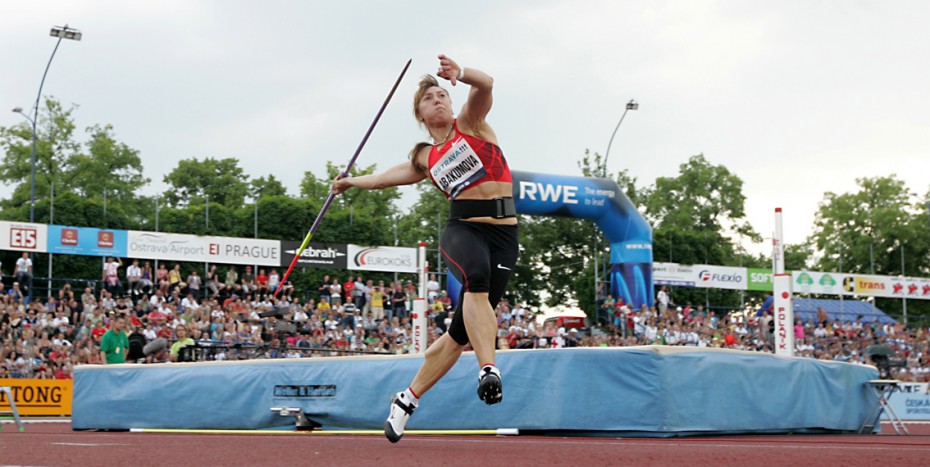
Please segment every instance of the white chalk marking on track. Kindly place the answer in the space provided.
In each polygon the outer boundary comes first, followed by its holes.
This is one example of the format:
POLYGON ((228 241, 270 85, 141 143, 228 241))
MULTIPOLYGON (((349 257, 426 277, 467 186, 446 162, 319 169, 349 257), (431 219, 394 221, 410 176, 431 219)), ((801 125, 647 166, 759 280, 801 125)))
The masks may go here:
MULTIPOLYGON (((779 448, 798 450, 840 450, 863 451, 930 451, 930 447, 923 445, 914 445, 900 444, 884 446, 867 446, 835 445, 813 446, 788 443, 770 442, 746 442, 722 443, 718 442, 706 443, 698 441, 691 443, 671 442, 639 441, 629 438, 617 439, 615 443, 607 441, 589 441, 565 438, 527 439, 501 437, 495 438, 494 442, 510 444, 544 444, 610 446, 625 445, 665 447, 704 448, 751 448, 755 447, 768 449, 779 448)), ((432 443, 439 442, 486 443, 492 441, 485 439, 474 439, 458 438, 453 440, 422 437, 411 437, 409 440, 405 438, 402 442, 407 443, 432 443)), ((885 440, 875 440, 880 443, 885 440)), ((360 440, 365 438, 356 438, 360 440)))
POLYGON ((69 446, 87 447, 110 446, 130 446, 133 444, 125 443, 83 443, 61 442, 53 442, 52 445, 69 446))

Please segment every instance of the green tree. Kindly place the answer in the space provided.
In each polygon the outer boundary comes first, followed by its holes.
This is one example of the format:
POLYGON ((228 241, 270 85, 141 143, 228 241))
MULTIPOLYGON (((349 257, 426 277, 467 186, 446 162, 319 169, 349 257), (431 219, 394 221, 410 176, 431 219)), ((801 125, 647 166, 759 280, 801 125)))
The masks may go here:
MULTIPOLYGON (((398 188, 394 187, 378 190, 351 189, 335 198, 314 236, 315 241, 335 243, 352 243, 360 245, 393 245, 393 214, 397 212, 396 203, 400 196, 398 188)), ((329 195, 331 182, 341 170, 331 162, 327 162, 327 178, 319 179, 307 171, 301 185, 301 193, 318 203, 320 209, 329 195)), ((350 172, 351 177, 373 174, 377 168, 375 164, 364 168, 356 165, 350 172)), ((309 228, 316 216, 310 219, 309 228)))
POLYGON ((808 243, 804 243, 800 244, 785 244, 784 255, 785 270, 788 271, 809 269, 811 264, 811 260, 813 256, 813 251, 811 245, 808 243))
POLYGON ((252 209, 238 208, 231 208, 219 203, 210 201, 208 211, 203 198, 199 198, 183 207, 160 209, 160 231, 164 232, 235 237, 251 237, 253 232, 251 218, 248 223, 242 222, 244 212, 253 213, 252 209))
POLYGON ((266 177, 260 177, 251 181, 249 193, 252 198, 280 196, 286 196, 286 190, 283 184, 273 174, 266 177))
MULTIPOLYGON (((319 201, 321 206, 330 193, 331 179, 328 178, 324 179, 318 178, 312 171, 305 171, 300 184, 300 196, 319 201)), ((329 173, 331 163, 327 163, 327 173, 329 173)))
MULTIPOLYGON (((105 191, 107 195, 108 210, 119 211, 134 223, 141 222, 141 201, 136 192, 150 181, 143 176, 141 160, 137 151, 116 140, 112 125, 94 125, 88 128, 89 140, 82 143, 76 140, 73 114, 77 106, 64 109, 56 99, 48 98, 40 112, 37 125, 36 164, 36 203, 49 202, 53 191, 61 200, 66 193, 72 192, 84 198, 95 199, 102 205, 105 191)), ((31 185, 32 153, 32 128, 25 123, 9 128, 0 128, 0 144, 4 147, 6 155, 0 165, 0 181, 16 184, 11 199, 1 201, 8 217, 27 219, 31 185)), ((88 219, 74 225, 98 225, 94 219, 88 219)), ((36 221, 49 222, 49 217, 36 217, 36 221)), ((59 208, 66 209, 67 205, 59 204, 59 208)))
MULTIPOLYGON (((510 289, 519 299, 532 305, 577 305, 591 317, 595 317, 594 298, 594 286, 593 237, 600 234, 594 223, 582 219, 520 216, 520 236, 521 246, 520 255, 510 289), (541 291, 545 291, 547 296, 536 296, 541 291)), ((606 247, 601 243, 604 252, 606 247)))
MULTIPOLYGON (((261 196, 258 201, 258 237, 266 239, 291 240, 299 241, 303 240, 315 217, 321 203, 305 198, 294 198, 287 196, 261 196)), ((255 213, 251 207, 241 210, 241 221, 244 225, 253 226, 255 213)))
MULTIPOLYGON (((826 192, 815 217, 814 228, 810 241, 819 259, 815 262, 815 270, 851 272, 866 274, 920 276, 926 274, 929 264, 930 242, 926 204, 926 200, 920 200, 894 175, 884 177, 862 178, 857 179, 858 191, 844 194, 826 192), (901 264, 903 251, 904 269, 901 264)), ((902 313, 902 305, 899 300, 887 299, 877 299, 876 306, 892 313, 902 313)), ((908 306, 911 314, 916 310, 923 315, 930 311, 930 305, 923 301, 911 301, 908 306)))
MULTIPOLYGON (((76 106, 64 109, 59 102, 51 98, 47 98, 39 113, 36 128, 36 156, 35 183, 36 199, 48 199, 53 183, 59 193, 71 190, 70 177, 72 159, 80 153, 80 143, 74 140, 75 125, 72 116, 76 106)), ((24 122, 11 128, 0 128, 0 143, 4 148, 6 154, 0 166, 0 181, 16 184, 11 200, 4 200, 4 208, 13 208, 29 204, 30 197, 32 160, 32 126, 24 122)))
POLYGON ((116 206, 134 219, 137 224, 143 222, 145 201, 137 195, 137 191, 151 181, 143 175, 143 168, 139 151, 115 140, 112 125, 95 125, 87 129, 91 139, 86 143, 87 154, 74 154, 71 160, 72 171, 69 182, 74 192, 85 197, 103 197, 105 191, 109 210, 111 206, 116 206))
POLYGON ((680 165, 678 177, 659 177, 645 199, 646 214, 656 228, 675 227, 688 227, 710 232, 719 232, 725 229, 755 239, 759 237, 745 219, 745 196, 742 191, 743 183, 740 178, 721 165, 712 165, 703 154, 690 157, 688 162, 680 165))
MULTIPOLYGON (((739 254, 732 237, 762 240, 745 218, 743 186, 742 180, 722 165, 713 165, 700 153, 679 166, 678 177, 658 177, 654 186, 646 190, 643 196, 646 216, 653 226, 654 245, 653 250, 656 260, 664 259, 667 251, 668 261, 686 264, 738 264, 739 254)), ((672 297, 679 303, 687 302, 734 306, 739 304, 738 291, 678 288, 672 297)))
POLYGON ((816 267, 821 270, 868 273, 873 271, 877 274, 903 274, 919 275, 921 270, 926 268, 927 244, 927 224, 919 221, 925 212, 921 204, 900 179, 893 175, 886 177, 864 178, 857 179, 858 191, 852 193, 838 194, 827 192, 816 214, 811 242, 819 256, 816 267), (906 258, 911 258, 910 266, 901 272, 900 261, 900 250, 903 246, 906 258))
POLYGON ((217 203, 233 209, 242 207, 250 187, 248 179, 236 158, 215 159, 210 156, 201 161, 193 158, 180 161, 177 167, 164 177, 164 181, 171 187, 165 192, 163 197, 167 205, 173 207, 183 207, 209 196, 210 204, 217 203))

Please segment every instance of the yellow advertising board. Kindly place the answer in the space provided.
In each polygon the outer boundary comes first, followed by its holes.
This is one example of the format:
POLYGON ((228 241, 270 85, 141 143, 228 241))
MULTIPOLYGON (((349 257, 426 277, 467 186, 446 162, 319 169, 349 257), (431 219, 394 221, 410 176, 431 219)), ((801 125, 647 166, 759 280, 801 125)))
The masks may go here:
MULTIPOLYGON (((33 415, 71 415, 72 403, 73 380, 17 379, 0 379, 0 387, 9 387, 13 395, 19 414, 24 416, 33 415)), ((0 412, 10 412, 11 406, 5 393, 0 392, 0 412)))

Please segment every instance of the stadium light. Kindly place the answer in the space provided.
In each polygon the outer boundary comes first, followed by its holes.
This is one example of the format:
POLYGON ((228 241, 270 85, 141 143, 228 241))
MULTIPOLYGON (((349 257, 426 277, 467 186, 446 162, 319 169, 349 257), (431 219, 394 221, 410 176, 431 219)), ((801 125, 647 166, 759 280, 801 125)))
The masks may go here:
MULTIPOLYGON (((626 115, 629 110, 637 110, 639 106, 639 103, 632 99, 626 104, 625 109, 614 130, 611 137, 604 157, 602 173, 601 177, 606 177, 607 173, 607 165, 611 146, 615 136, 626 115)), ((594 256, 595 262, 594 266, 595 292, 595 301, 597 304, 597 289, 600 276, 598 272, 598 258, 599 252, 597 252, 600 234, 595 237, 595 252, 594 256)), ((607 264, 609 263, 609 259, 603 263, 604 270, 603 274, 606 278, 607 272, 607 264)), ((607 320, 611 319, 608 313, 607 320)))
POLYGON ((631 99, 626 105, 624 111, 613 132, 608 145, 605 155, 604 160, 604 164, 602 176, 606 177, 607 166, 607 162, 609 157, 610 149, 615 136, 626 115, 629 110, 638 110, 639 104, 635 100, 631 99))
POLYGON ((55 26, 51 28, 50 33, 50 37, 57 37, 61 39, 66 39, 78 41, 82 40, 82 34, 79 30, 66 26, 55 26))
MULTIPOLYGON (((31 120, 33 128, 33 140, 31 170, 30 211, 30 222, 34 222, 35 190, 36 150, 37 140, 37 118, 44 82, 53 59, 62 40, 65 39, 80 41, 82 37, 82 33, 78 30, 65 25, 65 26, 53 26, 50 31, 50 36, 59 38, 50 57, 41 81, 34 109, 34 114, 31 120)), ((18 108, 21 114, 22 109, 18 108)))
MULTIPOLYGON (((48 62, 41 81, 34 108, 34 114, 30 120, 19 106, 13 111, 21 114, 29 119, 32 125, 32 148, 31 171, 30 194, 30 222, 35 222, 35 188, 37 153, 37 121, 42 91, 46 77, 53 59, 62 40, 65 39, 80 41, 82 37, 82 33, 78 30, 65 25, 65 26, 53 26, 50 31, 50 36, 59 38, 58 39, 48 62)), ((27 295, 31 298, 32 294, 32 285, 30 282, 27 295)))

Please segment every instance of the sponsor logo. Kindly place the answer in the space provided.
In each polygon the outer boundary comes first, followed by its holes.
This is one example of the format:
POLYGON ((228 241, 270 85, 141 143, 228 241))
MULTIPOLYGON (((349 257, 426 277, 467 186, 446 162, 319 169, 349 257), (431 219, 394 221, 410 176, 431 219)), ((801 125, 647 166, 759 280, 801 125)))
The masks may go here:
POLYGON ((144 233, 136 236, 129 242, 129 251, 135 253, 148 253, 168 256, 201 257, 205 254, 203 246, 192 246, 189 240, 169 240, 167 236, 156 234, 150 234, 144 233))
POLYGON ((855 291, 855 278, 851 276, 850 276, 843 278, 843 290, 847 292, 852 293, 855 291))
POLYGON ((878 281, 868 279, 864 278, 856 278, 855 284, 855 288, 857 293, 863 292, 880 291, 884 291, 886 288, 885 283, 878 281))
POLYGON ((10 394, 21 415, 71 415, 72 390, 73 385, 71 380, 12 379, 6 379, 0 378, 0 386, 8 387, 11 393, 0 392, 0 412, 9 412, 11 408, 10 394))
MULTIPOLYGON (((680 273, 689 274, 693 271, 691 266, 685 266, 675 263, 653 263, 653 271, 660 273, 671 273, 669 274, 680 273)), ((651 250, 651 245, 649 247, 651 250)))
POLYGON ((546 202, 560 202, 564 204, 578 204, 577 194, 578 186, 553 185, 546 183, 541 183, 521 181, 519 185, 519 198, 546 202))
MULTIPOLYGON (((923 389, 924 383, 901 383, 895 390, 894 392, 907 393, 920 394, 924 394, 928 392, 923 389)), ((926 402, 930 403, 930 399, 926 402)))
MULTIPOLYGON (((324 248, 316 248, 309 246, 302 251, 298 260, 298 264, 311 265, 334 266, 341 263, 338 258, 346 256, 346 253, 340 251, 335 248, 328 247, 324 248)), ((284 250, 284 254, 293 255, 297 255, 297 249, 284 250)))
POLYGON ((499 263, 497 266, 497 268, 505 270, 511 270, 511 268, 506 267, 502 265, 499 263))
POLYGON ((750 281, 755 283, 764 284, 771 284, 773 281, 771 273, 750 273, 750 281))
MULTIPOLYGON (((54 386, 11 386, 10 389, 17 404, 18 408, 41 407, 61 407, 63 400, 63 388, 54 386)), ((9 405, 7 398, 6 393, 0 393, 0 404, 9 405)))
POLYGON ((335 397, 337 392, 337 387, 334 383, 327 385, 275 385, 273 389, 273 397, 284 398, 308 398, 331 397, 335 397))
POLYGON ((802 285, 812 285, 814 282, 813 278, 807 273, 806 272, 802 272, 798 277, 796 281, 797 284, 802 285))
POLYGON ((38 245, 37 236, 37 230, 32 228, 14 228, 10 228, 10 246, 14 248, 31 249, 36 249, 38 245))
MULTIPOLYGON (((308 247, 300 254, 301 258, 326 258, 333 259, 341 256, 345 256, 345 252, 344 254, 333 248, 325 248, 317 249, 312 247, 308 247)), ((286 250, 285 253, 292 255, 296 254, 298 250, 286 250)))
POLYGON ((232 242, 228 243, 209 243, 209 254, 215 256, 222 255, 226 257, 239 258, 245 259, 249 258, 260 259, 278 259, 278 249, 272 246, 253 245, 232 242))
POLYGON ((60 238, 61 245, 70 246, 78 246, 78 229, 63 228, 61 231, 61 240, 60 238))
POLYGON ((665 285, 679 287, 695 287, 695 283, 693 282, 682 280, 665 280, 657 279, 653 281, 657 285, 665 285))
POLYGON ((397 256, 392 252, 376 248, 368 248, 360 251, 354 256, 354 261, 357 266, 404 266, 408 267, 413 266, 413 258, 407 255, 401 256, 397 256))
MULTIPOLYGON (((414 351, 417 353, 421 353, 424 351, 421 347, 420 339, 422 336, 422 326, 416 325, 414 327, 414 351)), ((417 314, 414 314, 413 317, 414 321, 417 317, 417 314)))
POLYGON ((776 314, 776 318, 778 323, 778 328, 777 332, 779 337, 778 346, 780 350, 787 350, 787 340, 788 336, 787 321, 787 311, 785 307, 779 307, 776 314))
POLYGON ((712 273, 708 270, 704 270, 699 273, 699 278, 704 282, 708 282, 712 281, 719 282, 725 282, 738 283, 743 281, 743 277, 738 274, 724 274, 712 273))
POLYGON ((113 233, 108 231, 98 231, 97 239, 97 243, 98 247, 103 248, 113 248, 114 246, 113 233))

